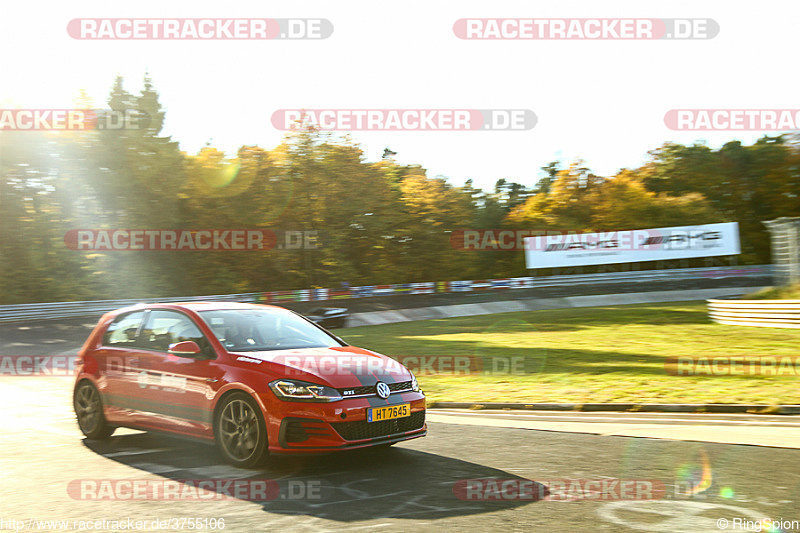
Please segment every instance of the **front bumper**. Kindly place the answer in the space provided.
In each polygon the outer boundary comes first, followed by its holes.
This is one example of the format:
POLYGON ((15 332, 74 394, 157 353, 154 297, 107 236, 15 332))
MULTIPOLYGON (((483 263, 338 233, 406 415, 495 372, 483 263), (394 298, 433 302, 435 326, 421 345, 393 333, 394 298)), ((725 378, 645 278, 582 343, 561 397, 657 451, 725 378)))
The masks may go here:
POLYGON ((316 403, 284 402, 273 397, 265 404, 267 408, 267 427, 270 453, 295 454, 328 452, 388 444, 425 436, 427 432, 425 421, 425 396, 420 392, 393 393, 386 401, 376 397, 347 399, 331 403, 316 403), (411 416, 403 418, 369 423, 365 420, 367 408, 401 404, 410 403, 411 416))

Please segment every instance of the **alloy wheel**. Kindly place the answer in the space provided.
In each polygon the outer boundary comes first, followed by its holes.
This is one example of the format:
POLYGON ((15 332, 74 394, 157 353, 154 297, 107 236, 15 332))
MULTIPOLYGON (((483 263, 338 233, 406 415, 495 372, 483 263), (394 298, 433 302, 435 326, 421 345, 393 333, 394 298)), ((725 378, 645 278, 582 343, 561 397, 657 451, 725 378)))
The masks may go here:
POLYGON ((239 399, 233 399, 224 408, 221 416, 219 429, 222 446, 229 455, 238 461, 245 461, 255 454, 259 439, 259 426, 255 411, 247 402, 239 399))

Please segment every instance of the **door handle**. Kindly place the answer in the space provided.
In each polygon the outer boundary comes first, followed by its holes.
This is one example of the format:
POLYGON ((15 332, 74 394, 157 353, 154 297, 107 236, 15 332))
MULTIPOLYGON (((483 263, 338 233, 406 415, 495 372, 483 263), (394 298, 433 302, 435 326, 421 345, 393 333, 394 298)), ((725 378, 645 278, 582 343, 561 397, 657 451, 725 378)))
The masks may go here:
POLYGON ((206 380, 204 381, 211 383, 215 383, 219 381, 219 379, 217 378, 206 378, 206 380))

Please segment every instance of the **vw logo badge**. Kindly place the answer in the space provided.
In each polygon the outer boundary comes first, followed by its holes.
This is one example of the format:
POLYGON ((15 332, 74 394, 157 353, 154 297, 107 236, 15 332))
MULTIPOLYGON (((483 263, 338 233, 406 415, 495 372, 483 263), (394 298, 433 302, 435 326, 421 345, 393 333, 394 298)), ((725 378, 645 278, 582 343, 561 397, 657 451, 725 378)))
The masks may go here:
POLYGON ((387 399, 390 395, 390 389, 387 384, 379 381, 376 385, 376 392, 379 397, 383 399, 387 399))

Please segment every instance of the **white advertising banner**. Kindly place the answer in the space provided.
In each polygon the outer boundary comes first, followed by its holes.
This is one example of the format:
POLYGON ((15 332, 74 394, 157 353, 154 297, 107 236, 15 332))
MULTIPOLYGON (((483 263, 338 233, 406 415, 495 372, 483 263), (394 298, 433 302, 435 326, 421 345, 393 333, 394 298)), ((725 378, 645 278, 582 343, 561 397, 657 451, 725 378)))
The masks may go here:
POLYGON ((525 249, 526 265, 528 269, 621 263, 717 256, 738 255, 740 250, 738 222, 727 223, 591 233, 565 232, 549 232, 542 235, 525 238, 525 249))

